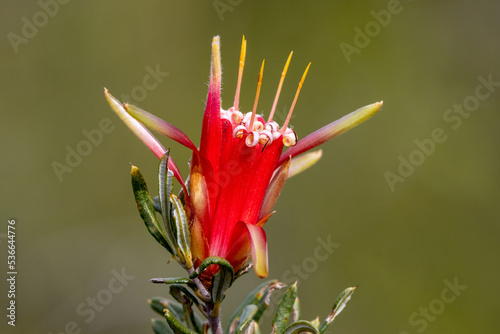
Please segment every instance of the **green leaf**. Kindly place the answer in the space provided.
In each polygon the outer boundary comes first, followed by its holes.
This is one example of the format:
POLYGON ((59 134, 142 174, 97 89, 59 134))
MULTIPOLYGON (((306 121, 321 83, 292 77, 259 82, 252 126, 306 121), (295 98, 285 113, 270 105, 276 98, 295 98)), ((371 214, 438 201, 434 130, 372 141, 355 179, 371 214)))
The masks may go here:
POLYGON ((173 194, 170 195, 170 200, 172 204, 173 219, 175 223, 177 245, 183 258, 187 269, 193 268, 191 249, 191 244, 190 235, 189 224, 182 202, 173 194))
POLYGON ((212 296, 212 300, 217 308, 225 297, 225 292, 232 284, 234 277, 234 271, 232 266, 226 260, 227 264, 223 265, 219 264, 219 270, 214 276, 212 282, 211 290, 212 296))
POLYGON ((234 273, 233 267, 231 265, 227 260, 220 257, 213 256, 205 259, 198 267, 189 277, 190 279, 194 279, 195 278, 205 271, 210 265, 218 265, 220 269, 220 267, 226 267, 226 268, 234 273))
POLYGON ((159 314, 163 316, 165 315, 165 309, 169 309, 174 315, 175 316, 182 321, 183 321, 183 306, 178 303, 167 299, 162 297, 154 297, 150 299, 149 298, 148 302, 153 310, 159 314))
POLYGON ((237 272, 235 274, 234 280, 235 280, 240 277, 246 274, 252 269, 253 265, 251 262, 243 267, 237 272))
POLYGON ((133 191, 139 212, 150 234, 164 247, 173 255, 174 254, 172 249, 169 245, 157 221, 153 203, 148 191, 146 183, 140 171, 136 166, 132 166, 131 174, 133 191))
POLYGON ((168 170, 169 150, 162 157, 159 166, 158 176, 159 182, 159 202, 163 219, 163 230, 167 241, 169 245, 174 252, 174 256, 178 257, 178 253, 175 241, 175 234, 172 227, 170 219, 170 200, 169 202, 172 181, 171 180, 171 175, 168 170))
POLYGON ((193 283, 190 279, 180 277, 182 278, 154 278, 150 279, 150 282, 157 284, 193 284, 193 283))
POLYGON ((333 306, 332 311, 327 317, 319 329, 320 334, 324 333, 327 328, 342 311, 352 296, 357 286, 353 287, 350 287, 344 290, 337 298, 333 306))
POLYGON ((172 284, 170 287, 170 293, 174 299, 178 302, 182 304, 193 303, 199 307, 200 305, 198 299, 185 287, 181 285, 176 284, 172 284))
POLYGON ((153 202, 153 204, 155 211, 161 214, 162 212, 160 203, 159 196, 156 196, 152 198, 153 202))
POLYGON ((297 288, 297 281, 287 290, 282 298, 280 303, 277 309, 272 325, 272 334, 282 334, 286 327, 292 311, 298 293, 297 288))
POLYGON ((169 309, 166 309, 164 315, 170 327, 174 332, 176 334, 197 334, 196 332, 190 329, 180 322, 169 309))
POLYGON ((297 334, 303 332, 307 332, 315 334, 319 334, 318 329, 311 323, 307 321, 301 320, 303 321, 298 321, 293 323, 289 326, 286 329, 283 334, 297 334))
POLYGON ((244 308, 249 305, 258 305, 258 312, 254 315, 254 320, 258 322, 270 303, 270 297, 272 293, 275 289, 284 287, 285 285, 281 283, 276 280, 271 280, 273 281, 264 282, 251 292, 235 311, 230 318, 228 332, 230 332, 230 328, 236 326, 235 322, 240 316, 244 308))
POLYGON ((300 302, 298 297, 296 297, 293 307, 292 312, 292 321, 295 322, 299 320, 300 318, 300 302))
POLYGON ((254 315, 257 313, 258 309, 259 308, 255 305, 247 305, 243 310, 237 326, 235 334, 240 334, 244 332, 253 319, 254 315))
POLYGON ((152 319, 152 326, 154 333, 159 334, 173 334, 173 332, 172 330, 166 322, 162 319, 152 319))

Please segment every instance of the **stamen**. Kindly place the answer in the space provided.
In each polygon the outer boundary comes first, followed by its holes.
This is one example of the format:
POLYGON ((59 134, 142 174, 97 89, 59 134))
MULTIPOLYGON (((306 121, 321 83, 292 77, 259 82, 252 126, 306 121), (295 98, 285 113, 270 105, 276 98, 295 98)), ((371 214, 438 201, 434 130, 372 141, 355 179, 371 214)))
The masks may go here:
POLYGON ((284 146, 290 147, 291 146, 295 146, 297 142, 297 137, 295 132, 291 129, 287 129, 284 135, 283 136, 283 142, 284 146))
POLYGON ((211 73, 211 85, 213 84, 214 86, 219 87, 220 90, 222 72, 221 67, 220 43, 220 38, 221 37, 217 36, 213 38, 212 45, 212 50, 211 73))
POLYGON ((256 146, 259 142, 259 134, 257 131, 253 131, 249 133, 248 134, 248 135, 245 142, 248 147, 252 147, 256 146))
POLYGON ((279 126, 277 122, 273 121, 268 121, 265 126, 265 129, 273 133, 274 132, 279 130, 279 126))
POLYGON ((234 104, 233 105, 235 109, 235 110, 239 110, 239 103, 240 91, 245 60, 246 52, 246 43, 245 36, 243 35, 240 55, 239 68, 237 86, 235 94, 234 104))
POLYGON ((257 131, 259 132, 263 130, 264 130, 264 124, 258 120, 257 119, 254 123, 252 131, 253 129, 253 131, 257 131))
POLYGON ((247 130, 245 126, 243 125, 238 125, 233 131, 233 137, 236 138, 240 139, 241 138, 247 133, 247 130))
POLYGON ((267 130, 262 130, 264 131, 260 132, 259 138, 259 142, 262 146, 263 145, 271 144, 273 140, 273 136, 271 132, 267 130))
POLYGON ((264 126, 265 122, 262 116, 260 115, 256 115, 253 128, 252 130, 261 132, 260 131, 264 130, 264 126))
POLYGON ((275 111, 279 97, 282 87, 288 68, 293 52, 292 50, 288 58, 282 73, 277 92, 273 104, 268 120, 268 122, 272 121, 275 111))
POLYGON ((252 115, 249 126, 248 130, 252 131, 255 118, 258 101, 260 93, 260 90, 262 82, 263 72, 265 60, 263 60, 260 71, 258 76, 258 80, 257 89, 256 95, 253 108, 252 115))
POLYGON ((283 134, 287 128, 288 124, 292 114, 301 89, 311 63, 309 63, 304 73, 300 82, 299 83, 298 88, 291 107, 286 120, 283 126, 280 131, 283 134))
POLYGON ((239 111, 233 111, 231 115, 231 119, 234 125, 235 124, 239 124, 243 119, 243 114, 239 111))

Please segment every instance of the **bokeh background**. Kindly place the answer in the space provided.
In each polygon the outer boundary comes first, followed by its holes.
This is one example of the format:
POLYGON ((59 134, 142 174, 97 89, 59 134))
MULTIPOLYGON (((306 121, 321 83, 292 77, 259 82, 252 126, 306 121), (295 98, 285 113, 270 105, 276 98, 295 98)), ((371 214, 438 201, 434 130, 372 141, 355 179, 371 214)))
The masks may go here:
MULTIPOLYGON (((117 97, 132 102, 180 127, 198 144, 207 89, 211 37, 221 35, 222 44, 224 108, 230 108, 236 83, 239 48, 243 33, 248 40, 247 64, 243 82, 242 109, 252 109, 257 74, 262 58, 267 59, 259 110, 268 114, 285 60, 291 50, 295 51, 277 111, 284 115, 291 103, 299 79, 309 60, 312 64, 292 121, 299 138, 361 106, 384 99, 384 109, 365 124, 323 145, 324 157, 314 168, 289 180, 266 229, 269 237, 270 277, 289 282, 298 278, 304 319, 325 318, 339 292, 349 285, 360 285, 344 313, 335 322, 328 333, 498 333, 499 240, 500 132, 499 1, 478 1, 277 1, 215 0, 205 1, 2 1, 0 13, 0 50, 1 216, 0 244, 3 278, 7 271, 7 220, 15 218, 17 238, 17 319, 15 328, 6 325, 7 285, 1 279, 1 333, 151 333, 149 319, 155 316, 146 303, 148 297, 168 294, 167 287, 148 284, 148 278, 183 275, 148 234, 136 210, 130 186, 129 161, 139 166, 155 190, 157 160, 111 111, 102 95, 105 86, 117 97), (67 166, 67 153, 86 140, 85 131, 98 130, 102 121, 108 130, 87 155, 67 166), (423 154, 414 141, 428 142, 437 128, 445 139, 423 154), (143 81, 151 69, 161 72, 154 88, 145 89, 143 81), (117 271, 128 275, 111 295, 106 291, 117 271), (372 14, 390 9, 393 13, 380 25, 372 14), (332 242, 331 254, 316 250, 323 242, 332 242), (400 167, 402 159, 415 161, 415 167, 400 167), (347 55, 341 49, 348 44, 358 49, 347 55), (460 286, 454 293, 446 288, 446 281, 460 286), (89 306, 98 295, 106 305, 89 306), (493 85, 476 89, 488 76, 493 85), (62 174, 53 168, 58 163, 67 167, 62 174), (371 38, 355 37, 368 28, 371 38), (447 110, 464 106, 462 114, 447 110)), ((262 281, 250 273, 232 288, 224 304, 225 321, 247 293, 262 281)), ((162 137, 185 174, 187 170, 188 150, 162 137)), ((269 319, 261 330, 270 332, 269 319)))

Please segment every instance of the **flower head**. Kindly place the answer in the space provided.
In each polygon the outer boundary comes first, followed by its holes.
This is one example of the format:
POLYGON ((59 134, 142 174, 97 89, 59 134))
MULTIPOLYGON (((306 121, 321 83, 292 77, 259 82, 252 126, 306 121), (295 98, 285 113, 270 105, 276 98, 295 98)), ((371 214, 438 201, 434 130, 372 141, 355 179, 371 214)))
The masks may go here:
POLYGON ((183 187, 185 210, 190 220, 191 248, 195 266, 209 256, 217 256, 228 260, 237 272, 251 257, 257 276, 266 277, 268 272, 266 234, 262 228, 273 213, 272 209, 287 178, 308 168, 321 157, 321 151, 299 155, 354 127, 370 117, 382 107, 382 101, 364 107, 314 132, 299 141, 289 122, 310 65, 305 70, 285 122, 281 125, 273 120, 281 89, 292 55, 288 57, 282 73, 275 99, 267 119, 256 113, 264 67, 263 61, 258 78, 256 98, 251 112, 243 113, 238 104, 246 53, 246 41, 243 37, 237 85, 233 106, 226 110, 221 107, 221 66, 220 41, 218 36, 213 38, 209 90, 203 120, 201 139, 199 148, 178 128, 137 107, 120 103, 105 90, 106 98, 113 109, 160 160, 166 151, 146 127, 165 135, 192 150, 188 182, 184 182, 179 170, 172 159, 168 160, 169 168, 183 187))

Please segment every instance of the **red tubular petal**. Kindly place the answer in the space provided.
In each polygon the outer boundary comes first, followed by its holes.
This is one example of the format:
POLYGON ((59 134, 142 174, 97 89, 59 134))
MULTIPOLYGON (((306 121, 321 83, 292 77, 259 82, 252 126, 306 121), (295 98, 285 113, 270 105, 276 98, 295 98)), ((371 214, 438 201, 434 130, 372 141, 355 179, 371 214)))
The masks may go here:
POLYGON ((254 174, 249 177, 245 191, 246 198, 242 204, 243 206, 242 214, 239 220, 254 224, 256 223, 260 213, 264 197, 269 186, 270 181, 283 148, 283 144, 281 140, 278 140, 273 142, 273 143, 258 151, 259 156, 255 158, 251 168, 252 173, 254 174))
POLYGON ((252 256, 252 260, 256 274, 261 278, 264 278, 268 276, 268 259, 267 240, 265 232, 262 227, 250 224, 245 224, 249 234, 250 240, 251 250, 252 256))
POLYGON ((261 278, 267 277, 268 273, 268 259, 267 240, 265 232, 262 227, 240 221, 236 225, 231 242, 232 246, 225 258, 234 266, 235 271, 239 270, 248 258, 249 252, 251 252, 252 260, 256 274, 261 278))
POLYGON ((200 153, 211 163, 214 174, 214 179, 217 179, 219 169, 220 153, 221 149, 222 135, 220 111, 221 76, 220 49, 219 36, 213 38, 212 47, 212 57, 210 83, 206 107, 203 120, 200 148, 200 153))
POLYGON ((288 177, 290 162, 290 160, 281 166, 276 172, 270 183, 265 195, 260 212, 258 220, 259 221, 270 214, 275 204, 288 177))

